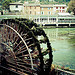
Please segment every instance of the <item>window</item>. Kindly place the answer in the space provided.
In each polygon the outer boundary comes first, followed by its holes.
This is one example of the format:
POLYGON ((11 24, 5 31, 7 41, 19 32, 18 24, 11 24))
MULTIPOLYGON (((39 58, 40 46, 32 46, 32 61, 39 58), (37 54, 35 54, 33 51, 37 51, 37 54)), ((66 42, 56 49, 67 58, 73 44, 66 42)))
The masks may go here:
POLYGON ((64 9, 64 7, 61 8, 64 9))
POLYGON ((43 8, 42 9, 43 11, 43 8))
POLYGON ((61 13, 61 10, 60 11, 61 13))
POLYGON ((58 9, 58 7, 55 8, 58 9))
POLYGON ((63 9, 62 12, 65 12, 63 9))
POLYGON ((30 13, 31 15, 31 10, 30 13))
POLYGON ((30 8, 31 10, 31 5, 30 8))
POLYGON ((48 14, 51 15, 51 12, 49 10, 48 14))
POLYGON ((43 15, 44 13, 42 10, 41 14, 43 15))
POLYGON ((50 6, 48 9, 49 10, 51 10, 50 6))
POLYGON ((40 14, 40 12, 37 12, 37 14, 40 14))
POLYGON ((18 5, 16 5, 16 8, 18 8, 18 5))

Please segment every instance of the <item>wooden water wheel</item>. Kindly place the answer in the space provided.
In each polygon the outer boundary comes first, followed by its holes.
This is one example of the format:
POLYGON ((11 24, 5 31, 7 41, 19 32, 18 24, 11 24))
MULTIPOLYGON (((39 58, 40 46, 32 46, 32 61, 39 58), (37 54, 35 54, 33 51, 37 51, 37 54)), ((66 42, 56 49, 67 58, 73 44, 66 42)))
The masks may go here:
POLYGON ((48 38, 43 30, 44 29, 39 28, 34 22, 27 19, 26 19, 20 18, 22 19, 3 19, 0 23, 0 48, 1 52, 0 50, 1 56, 0 55, 1 59, 1 65, 6 67, 7 68, 15 71, 21 74, 36 75, 40 75, 45 74, 49 75, 50 70, 52 62, 52 51, 48 38), (47 48, 45 48, 41 45, 43 45, 47 48), (48 58, 45 58, 47 54, 48 58), (39 39, 39 37, 42 38, 44 39, 39 39))

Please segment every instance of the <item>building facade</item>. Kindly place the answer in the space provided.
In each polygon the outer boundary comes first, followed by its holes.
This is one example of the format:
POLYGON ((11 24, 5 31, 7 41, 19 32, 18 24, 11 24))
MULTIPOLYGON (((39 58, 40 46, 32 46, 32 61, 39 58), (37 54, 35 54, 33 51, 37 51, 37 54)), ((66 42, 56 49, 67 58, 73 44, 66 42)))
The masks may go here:
POLYGON ((23 10, 23 3, 15 2, 17 3, 11 3, 9 4, 10 10, 11 11, 19 12, 23 10))
POLYGON ((15 3, 10 3, 9 8, 10 6, 10 11, 20 12, 23 11, 23 15, 27 15, 25 16, 29 15, 27 16, 36 15, 47 15, 47 16, 51 15, 55 15, 59 13, 65 13, 67 9, 67 6, 65 5, 42 5, 37 2, 38 3, 31 4, 27 2, 23 3, 25 4, 17 2, 15 3))
POLYGON ((24 9, 23 14, 28 15, 40 15, 40 4, 24 4, 24 9))
POLYGON ((53 5, 40 5, 40 15, 53 15, 53 5))
POLYGON ((0 10, 0 14, 1 16, 1 12, 0 10))
POLYGON ((28 15, 26 14, 31 15, 55 15, 59 13, 65 13, 67 9, 67 6, 65 5, 46 5, 34 4, 24 3, 24 9, 23 14, 24 14, 28 15))
POLYGON ((66 5, 53 5, 53 8, 54 14, 61 13, 66 13, 67 7, 66 5))
POLYGON ((24 9, 23 13, 27 15, 27 14, 30 15, 53 15, 53 5, 46 5, 34 4, 24 4, 24 9))

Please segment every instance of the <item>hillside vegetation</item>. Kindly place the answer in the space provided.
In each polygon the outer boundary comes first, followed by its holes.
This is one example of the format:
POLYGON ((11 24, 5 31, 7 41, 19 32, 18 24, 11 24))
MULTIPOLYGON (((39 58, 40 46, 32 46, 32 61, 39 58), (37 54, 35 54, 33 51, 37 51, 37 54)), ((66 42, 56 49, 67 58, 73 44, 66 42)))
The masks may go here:
MULTIPOLYGON (((4 9, 8 9, 9 11, 9 3, 19 2, 19 1, 23 3, 25 2, 23 1, 28 1, 30 3, 35 3, 36 0, 35 1, 31 0, 0 0, 0 6, 1 4, 0 10, 4 9)), ((48 0, 39 0, 40 4, 67 4, 67 6, 70 0, 56 0, 52 1, 48 0)))
MULTIPOLYGON (((39 0, 40 2, 45 3, 55 3, 55 2, 58 3, 63 3, 71 1, 69 0, 54 0, 54 2, 49 1, 50 0, 39 0)), ((16 2, 21 1, 23 3, 25 2, 23 1, 27 1, 31 2, 32 0, 0 0, 0 4, 1 6, 3 2, 7 1, 12 2, 16 2)))
POLYGON ((71 0, 54 0, 57 2, 69 2, 71 0))

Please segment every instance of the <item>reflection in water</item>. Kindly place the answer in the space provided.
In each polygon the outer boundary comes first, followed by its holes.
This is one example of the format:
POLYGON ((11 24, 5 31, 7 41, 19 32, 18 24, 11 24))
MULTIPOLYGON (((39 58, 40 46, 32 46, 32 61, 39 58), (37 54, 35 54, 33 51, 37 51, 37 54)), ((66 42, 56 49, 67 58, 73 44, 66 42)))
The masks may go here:
POLYGON ((47 35, 48 36, 51 43, 52 48, 54 49, 53 54, 53 62, 54 64, 68 67, 72 69, 75 69, 75 28, 57 28, 53 29, 44 29, 47 35))

